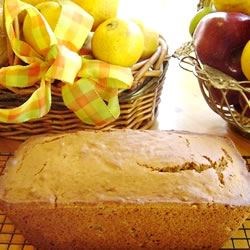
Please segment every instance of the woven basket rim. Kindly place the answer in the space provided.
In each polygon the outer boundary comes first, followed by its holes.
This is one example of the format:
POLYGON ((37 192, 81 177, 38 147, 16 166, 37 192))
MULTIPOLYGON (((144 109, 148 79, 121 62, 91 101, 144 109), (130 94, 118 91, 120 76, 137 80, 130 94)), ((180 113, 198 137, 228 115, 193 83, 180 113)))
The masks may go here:
POLYGON ((229 125, 244 136, 249 138, 250 134, 250 99, 249 101, 250 93, 250 81, 238 81, 224 73, 218 70, 203 64, 198 60, 195 54, 193 45, 192 41, 185 43, 178 49, 174 53, 173 57, 179 59, 179 63, 180 67, 187 71, 192 72, 197 79, 199 83, 200 89, 204 98, 208 105, 211 109, 225 120, 229 125), (235 97, 228 97, 234 92, 235 97), (233 102, 231 98, 237 98, 233 102))
POLYGON ((195 76, 200 79, 209 82, 214 88, 228 90, 232 90, 243 91, 247 93, 250 93, 250 81, 238 81, 222 72, 215 69, 206 65, 197 64, 198 65, 195 65, 194 73, 195 71, 195 76))
POLYGON ((228 75, 219 70, 207 65, 201 63, 195 54, 194 46, 193 45, 193 40, 185 43, 179 48, 175 51, 174 56, 180 60, 179 64, 182 69, 192 72, 197 78, 206 81, 214 87, 220 89, 236 90, 245 92, 250 93, 250 80, 239 81, 228 75), (191 69, 188 68, 190 65, 191 69))

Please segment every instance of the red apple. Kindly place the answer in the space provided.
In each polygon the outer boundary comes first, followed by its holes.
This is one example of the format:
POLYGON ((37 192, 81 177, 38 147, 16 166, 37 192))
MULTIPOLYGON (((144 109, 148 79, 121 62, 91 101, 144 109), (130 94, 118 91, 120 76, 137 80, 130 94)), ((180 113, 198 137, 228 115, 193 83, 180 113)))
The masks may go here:
MULTIPOLYGON (((226 96, 227 101, 229 105, 238 105, 239 101, 239 95, 237 91, 232 90, 228 90, 226 96)), ((210 88, 210 92, 212 99, 216 102, 214 103, 221 104, 222 102, 222 100, 223 96, 221 90, 212 86, 210 88)), ((223 106, 226 106, 226 102, 224 100, 223 106)))
POLYGON ((223 12, 215 12, 207 15, 200 21, 194 33, 193 39, 195 51, 198 58, 202 64, 205 64, 215 68, 236 79, 237 80, 244 80, 245 77, 241 69, 240 59, 242 51, 245 45, 250 39, 250 16, 240 13, 233 12, 229 13, 223 12))

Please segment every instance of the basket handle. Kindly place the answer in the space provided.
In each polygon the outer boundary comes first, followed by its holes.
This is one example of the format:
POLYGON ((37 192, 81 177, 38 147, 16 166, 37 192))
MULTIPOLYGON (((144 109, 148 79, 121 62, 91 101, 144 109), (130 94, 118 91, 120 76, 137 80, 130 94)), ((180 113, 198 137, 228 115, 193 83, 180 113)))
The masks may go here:
POLYGON ((183 69, 190 72, 195 74, 195 73, 194 69, 197 64, 198 64, 198 60, 194 57, 190 55, 191 56, 186 56, 182 57, 179 61, 179 66, 183 69))
POLYGON ((200 65, 198 60, 197 59, 194 54, 194 50, 192 41, 185 43, 172 54, 172 57, 178 60, 179 62, 179 66, 183 69, 194 74, 195 75, 197 75, 196 72, 195 68, 200 65))

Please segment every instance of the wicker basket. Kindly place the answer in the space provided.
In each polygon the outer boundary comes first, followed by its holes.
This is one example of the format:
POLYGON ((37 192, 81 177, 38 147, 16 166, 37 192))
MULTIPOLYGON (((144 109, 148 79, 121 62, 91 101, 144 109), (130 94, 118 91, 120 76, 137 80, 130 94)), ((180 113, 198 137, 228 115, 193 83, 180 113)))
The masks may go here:
MULTIPOLYGON (((64 105, 61 95, 61 82, 53 83, 52 90, 52 104, 50 112, 42 118, 20 124, 10 124, 0 123, 0 136, 11 139, 24 140, 32 135, 48 133, 61 133, 70 131, 74 131, 86 129, 103 129, 120 128, 143 129, 148 129, 153 125, 157 112, 157 108, 160 101, 160 97, 168 65, 168 48, 166 42, 161 36, 157 51, 149 58, 134 65, 132 68, 134 79, 132 89, 124 91, 119 94, 119 98, 121 113, 118 119, 108 125, 100 127, 85 124, 78 119, 75 114, 64 105)), ((0 87, 0 108, 11 108, 19 106, 26 101, 38 86, 22 89, 5 89, 0 87)), ((9 65, 15 64, 15 58, 11 52, 9 54, 10 61, 9 65)))
MULTIPOLYGON (((229 124, 231 128, 235 129, 246 137, 250 137, 250 81, 244 81, 240 82, 215 69, 202 64, 196 59, 192 42, 188 42, 175 52, 174 56, 180 59, 180 66, 185 69, 193 72, 197 78, 200 86, 201 91, 206 101, 210 108, 222 117, 229 124)), ((198 5, 198 9, 204 6, 208 6, 211 1, 207 0, 202 0, 198 5)))

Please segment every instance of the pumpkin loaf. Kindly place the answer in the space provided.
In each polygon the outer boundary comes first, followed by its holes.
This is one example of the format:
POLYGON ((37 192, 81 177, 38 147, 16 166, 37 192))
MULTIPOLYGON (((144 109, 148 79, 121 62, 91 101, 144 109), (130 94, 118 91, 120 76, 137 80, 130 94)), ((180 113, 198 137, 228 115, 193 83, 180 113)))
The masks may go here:
POLYGON ((183 249, 219 249, 240 226, 250 214, 250 175, 244 161, 230 140, 223 137, 201 134, 195 134, 183 132, 161 131, 113 130, 115 131, 83 131, 69 134, 34 137, 25 142, 8 162, 4 172, 0 179, 0 206, 22 232, 29 242, 40 249, 183 249))

